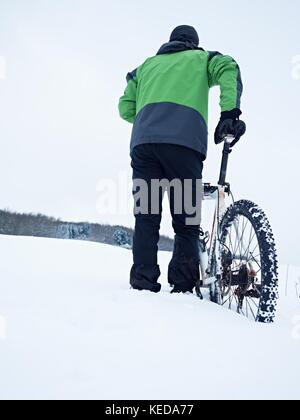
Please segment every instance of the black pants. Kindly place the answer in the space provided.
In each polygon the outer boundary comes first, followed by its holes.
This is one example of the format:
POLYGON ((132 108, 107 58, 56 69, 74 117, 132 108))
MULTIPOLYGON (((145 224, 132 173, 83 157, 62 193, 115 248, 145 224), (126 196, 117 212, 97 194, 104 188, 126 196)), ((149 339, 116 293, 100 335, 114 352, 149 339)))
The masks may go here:
POLYGON ((135 214, 136 220, 133 249, 134 264, 131 273, 131 285, 138 290, 146 289, 159 292, 160 286, 157 282, 160 275, 160 271, 157 262, 159 235, 162 213, 163 192, 159 196, 158 202, 154 207, 159 210, 153 213, 153 199, 151 183, 155 180, 181 181, 182 189, 182 197, 176 197, 175 189, 170 188, 170 206, 175 234, 175 243, 173 257, 169 267, 169 283, 184 290, 182 291, 192 290, 199 277, 199 239, 200 221, 194 225, 186 222, 193 216, 190 212, 186 213, 185 197, 190 193, 193 206, 202 206, 199 202, 199 194, 202 199, 202 188, 201 184, 203 165, 202 155, 191 149, 170 144, 146 144, 135 147, 132 153, 133 180, 143 180, 148 187, 148 201, 146 214, 135 214), (178 213, 178 204, 181 200, 183 209, 178 213), (186 179, 190 186, 187 191, 186 179))

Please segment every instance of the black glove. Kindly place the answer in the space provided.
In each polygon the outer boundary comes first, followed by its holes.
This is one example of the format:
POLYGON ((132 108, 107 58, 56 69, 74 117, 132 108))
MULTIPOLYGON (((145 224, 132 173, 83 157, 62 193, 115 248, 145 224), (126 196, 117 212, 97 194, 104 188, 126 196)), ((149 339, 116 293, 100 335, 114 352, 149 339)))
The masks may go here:
POLYGON ((242 113, 239 109, 235 109, 231 111, 222 112, 220 121, 216 129, 215 134, 215 143, 218 144, 222 143, 227 135, 232 135, 236 138, 231 144, 232 148, 246 132, 246 124, 242 121, 238 119, 242 113))

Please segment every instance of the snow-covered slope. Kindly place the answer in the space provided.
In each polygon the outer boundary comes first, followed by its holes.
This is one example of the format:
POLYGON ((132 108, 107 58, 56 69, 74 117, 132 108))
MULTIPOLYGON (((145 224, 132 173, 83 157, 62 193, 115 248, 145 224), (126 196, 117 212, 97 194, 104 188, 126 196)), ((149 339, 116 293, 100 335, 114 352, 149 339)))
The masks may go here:
POLYGON ((274 325, 257 325, 238 315, 205 301, 201 302, 194 296, 171 296, 165 279, 169 254, 160 254, 164 286, 162 293, 158 295, 128 290, 128 274, 131 263, 130 253, 126 250, 88 243, 2 236, 0 240, 0 328, 0 398, 73 398, 124 399, 277 398, 300 398, 300 303, 292 286, 289 291, 289 297, 281 297, 277 320, 274 325))

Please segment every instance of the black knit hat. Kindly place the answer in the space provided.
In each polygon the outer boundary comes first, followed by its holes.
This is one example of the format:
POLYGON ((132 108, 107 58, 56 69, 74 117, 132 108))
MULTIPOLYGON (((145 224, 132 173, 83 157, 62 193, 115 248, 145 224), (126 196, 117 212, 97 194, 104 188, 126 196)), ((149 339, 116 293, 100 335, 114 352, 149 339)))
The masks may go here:
POLYGON ((194 27, 186 25, 183 25, 176 27, 173 31, 170 38, 170 42, 175 41, 181 41, 185 42, 187 41, 192 43, 196 46, 199 46, 199 37, 197 32, 194 27))

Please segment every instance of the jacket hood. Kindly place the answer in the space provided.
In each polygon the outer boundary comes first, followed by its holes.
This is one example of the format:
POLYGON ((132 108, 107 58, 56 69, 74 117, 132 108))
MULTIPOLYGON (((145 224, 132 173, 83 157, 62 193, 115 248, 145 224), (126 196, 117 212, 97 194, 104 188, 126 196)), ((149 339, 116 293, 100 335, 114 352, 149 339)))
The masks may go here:
POLYGON ((184 41, 172 41, 162 45, 157 54, 158 55, 160 55, 175 52, 179 52, 189 50, 200 50, 205 51, 201 48, 197 47, 194 43, 188 41, 182 42, 184 41))

